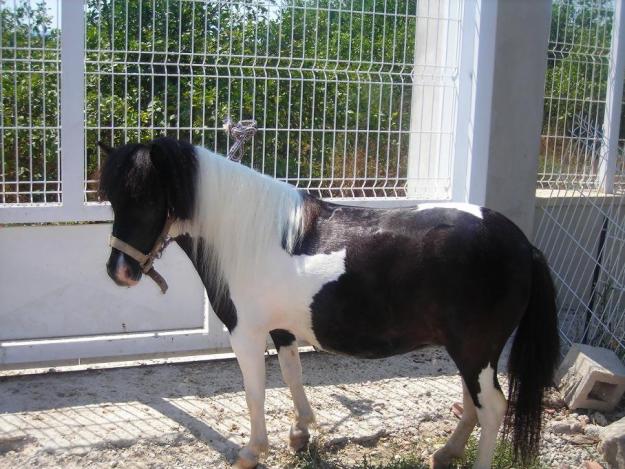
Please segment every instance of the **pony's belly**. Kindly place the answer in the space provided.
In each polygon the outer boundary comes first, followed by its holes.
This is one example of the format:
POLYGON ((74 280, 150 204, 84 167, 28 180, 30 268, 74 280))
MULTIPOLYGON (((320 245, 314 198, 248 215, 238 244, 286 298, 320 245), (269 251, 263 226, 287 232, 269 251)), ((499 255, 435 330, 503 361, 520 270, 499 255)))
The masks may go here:
POLYGON ((379 359, 408 353, 434 344, 415 344, 411 342, 401 343, 381 343, 373 339, 363 337, 360 345, 355 347, 349 346, 353 344, 340 343, 337 348, 329 348, 321 346, 322 350, 333 353, 343 355, 365 359, 379 359))
POLYGON ((394 324, 390 324, 391 321, 381 318, 367 321, 339 312, 313 310, 312 320, 313 326, 313 332, 322 349, 332 352, 364 358, 382 358, 405 353, 430 345, 437 345, 437 342, 433 336, 428 336, 408 321, 394 324))
POLYGON ((440 321, 438 309, 429 301, 423 299, 424 294, 402 286, 394 288, 383 282, 363 280, 361 275, 352 275, 348 272, 337 280, 324 285, 314 297, 310 307, 313 333, 323 349, 345 354, 367 358, 380 358, 408 352, 427 345, 439 345, 444 335, 439 327, 440 321))

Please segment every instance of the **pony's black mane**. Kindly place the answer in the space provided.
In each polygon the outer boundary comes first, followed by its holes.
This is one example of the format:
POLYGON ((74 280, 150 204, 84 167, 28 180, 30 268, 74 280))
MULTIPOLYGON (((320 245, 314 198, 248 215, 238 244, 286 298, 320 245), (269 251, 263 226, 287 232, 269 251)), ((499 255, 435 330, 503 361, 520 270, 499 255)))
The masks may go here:
POLYGON ((193 146, 187 142, 181 141, 168 137, 161 137, 146 143, 130 143, 111 150, 108 155, 101 169, 99 184, 99 193, 101 198, 113 201, 123 195, 138 200, 150 200, 164 191, 170 214, 180 219, 188 219, 193 215, 197 177, 197 160, 193 146))

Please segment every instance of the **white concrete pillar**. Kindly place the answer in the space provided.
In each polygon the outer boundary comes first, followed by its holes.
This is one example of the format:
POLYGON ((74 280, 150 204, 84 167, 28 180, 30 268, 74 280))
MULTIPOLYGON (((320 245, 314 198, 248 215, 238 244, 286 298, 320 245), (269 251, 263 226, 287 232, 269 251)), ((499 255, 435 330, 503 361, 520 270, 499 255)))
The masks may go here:
POLYGON ((450 193, 453 153, 453 130, 455 122, 457 97, 456 84, 461 28, 462 0, 420 0, 417 4, 417 12, 411 105, 410 128, 410 141, 408 165, 408 197, 445 199, 450 197, 450 193))
MULTIPOLYGON (((473 146, 469 165, 470 189, 468 193, 468 200, 499 211, 514 221, 528 236, 532 233, 535 204, 536 181, 540 147, 547 55, 551 10, 551 0, 479 0, 484 11, 491 11, 496 2, 494 37, 480 37, 479 42, 494 40, 492 93, 484 93, 486 101, 477 102, 475 106, 474 125, 473 146), (488 144, 481 147, 474 146, 485 138, 488 144), (487 127, 483 129, 482 118, 488 121, 487 127)), ((477 82, 478 91, 487 81, 482 83, 477 82)))

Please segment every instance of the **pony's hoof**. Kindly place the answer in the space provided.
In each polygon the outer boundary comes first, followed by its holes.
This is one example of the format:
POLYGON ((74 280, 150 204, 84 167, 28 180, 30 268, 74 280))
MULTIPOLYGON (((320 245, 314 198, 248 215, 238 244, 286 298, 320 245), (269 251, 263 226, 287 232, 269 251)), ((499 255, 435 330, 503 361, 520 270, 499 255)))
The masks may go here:
POLYGON ((237 461, 232 465, 232 469, 253 469, 257 467, 257 462, 255 462, 246 458, 240 457, 238 457, 237 461))
POLYGON ((430 469, 447 469, 452 463, 454 459, 462 455, 451 454, 447 447, 442 447, 435 452, 430 458, 430 469))
POLYGON ((258 457, 253 454, 248 448, 243 448, 239 453, 237 460, 232 467, 234 469, 252 469, 256 467, 258 463, 258 457))
POLYGON ((306 448, 308 444, 310 439, 310 435, 308 430, 302 430, 298 429, 294 424, 290 429, 289 436, 289 440, 291 449, 295 452, 298 452, 306 448))

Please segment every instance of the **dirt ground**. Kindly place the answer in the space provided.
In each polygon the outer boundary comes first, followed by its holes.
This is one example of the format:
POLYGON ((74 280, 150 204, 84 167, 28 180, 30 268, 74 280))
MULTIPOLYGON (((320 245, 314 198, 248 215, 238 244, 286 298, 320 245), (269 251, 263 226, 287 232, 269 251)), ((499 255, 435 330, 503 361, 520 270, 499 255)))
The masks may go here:
MULTIPOLYGON (((22 376, 6 373, 0 379, 0 468, 31 467, 144 467, 215 468, 228 467, 250 432, 240 372, 235 360, 223 360, 48 373, 22 376)), ((427 349, 422 351, 382 360, 365 361, 321 353, 302 353, 305 385, 319 424, 314 432, 315 444, 323 453, 321 462, 291 455, 286 441, 293 407, 282 380, 276 356, 267 357, 267 384, 266 415, 271 449, 262 467, 271 468, 296 467, 323 467, 356 468, 387 464, 409 453, 425 460, 449 436, 457 420, 449 407, 461 398, 461 384, 455 367, 443 350, 427 349)), ((540 460, 543 467, 578 467, 586 460, 602 461, 596 452, 596 439, 554 434, 546 431, 540 460)), ((555 404, 548 416, 551 421, 580 417, 555 404)))

